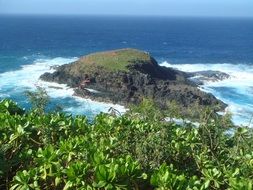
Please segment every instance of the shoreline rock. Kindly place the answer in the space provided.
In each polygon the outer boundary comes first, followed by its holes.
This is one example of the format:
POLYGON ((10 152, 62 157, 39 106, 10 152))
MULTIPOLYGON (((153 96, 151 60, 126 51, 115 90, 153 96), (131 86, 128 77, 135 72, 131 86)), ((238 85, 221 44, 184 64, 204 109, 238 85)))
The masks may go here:
POLYGON ((208 71, 204 71, 192 72, 187 73, 189 80, 193 81, 195 84, 199 85, 203 85, 207 82, 215 82, 224 80, 230 78, 230 77, 231 76, 226 73, 218 71, 206 70, 208 71))

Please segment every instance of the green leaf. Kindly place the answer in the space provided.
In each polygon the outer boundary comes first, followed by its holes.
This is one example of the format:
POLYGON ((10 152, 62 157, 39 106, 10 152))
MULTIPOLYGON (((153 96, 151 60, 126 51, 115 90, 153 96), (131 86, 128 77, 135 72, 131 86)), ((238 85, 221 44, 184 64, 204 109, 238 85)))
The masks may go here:
POLYGON ((60 177, 56 177, 55 180, 55 184, 57 187, 60 183, 61 181, 61 178, 60 177))
POLYGON ((70 181, 67 181, 67 182, 64 187, 63 190, 67 190, 71 188, 73 185, 74 184, 70 181))
POLYGON ((208 188, 210 184, 210 180, 206 180, 204 184, 204 188, 207 189, 208 188))

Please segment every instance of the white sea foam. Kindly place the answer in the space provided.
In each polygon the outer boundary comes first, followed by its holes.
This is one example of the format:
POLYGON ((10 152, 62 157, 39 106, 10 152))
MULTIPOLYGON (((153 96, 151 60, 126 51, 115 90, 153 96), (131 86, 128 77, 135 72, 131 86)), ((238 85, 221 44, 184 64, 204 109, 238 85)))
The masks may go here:
POLYGON ((68 63, 73 61, 77 59, 75 58, 71 58, 67 59, 63 58, 54 58, 56 59, 44 60, 40 59, 35 61, 33 64, 27 65, 22 66, 19 70, 5 72, 0 74, 0 86, 1 88, 8 87, 12 87, 21 88, 26 87, 35 88, 35 85, 39 78, 39 76, 45 72, 51 72, 55 71, 50 67, 53 66, 60 65, 68 63))
POLYGON ((36 86, 40 86, 46 89, 47 93, 53 100, 57 100, 63 106, 64 111, 70 112, 74 114, 88 114, 90 115, 97 114, 100 112, 106 112, 112 107, 122 113, 126 110, 123 106, 117 105, 98 102, 73 96, 74 92, 74 89, 70 88, 66 85, 62 84, 52 83, 46 82, 39 80, 40 75, 46 72, 53 72, 56 70, 51 66, 56 66, 66 64, 77 60, 77 58, 55 58, 53 59, 40 59, 36 60, 33 64, 27 65, 22 66, 19 70, 11 71, 0 74, 0 97, 5 98, 10 97, 15 94, 18 96, 18 94, 23 94, 25 90, 35 90, 36 86))
POLYGON ((0 98, 7 98, 11 96, 9 94, 1 93, 0 94, 0 98))
MULTIPOLYGON (((44 87, 50 96, 54 99, 61 100, 64 110, 76 114, 85 114, 89 113, 91 115, 96 114, 102 111, 105 112, 111 107, 116 109, 123 113, 125 109, 123 106, 105 103, 97 102, 73 96, 74 90, 65 85, 61 84, 44 82, 39 80, 40 75, 46 72, 53 72, 54 70, 51 66, 63 65, 77 60, 77 58, 56 58, 52 59, 38 59, 32 64, 23 66, 18 70, 10 71, 0 74, 0 98, 11 98, 13 94, 21 94, 26 90, 34 90, 37 85, 44 87)), ((224 72, 232 76, 228 79, 214 82, 206 82, 203 86, 199 87, 203 90, 211 93, 229 105, 227 110, 234 114, 233 119, 236 124, 241 124, 248 125, 252 115, 253 111, 253 67, 246 64, 230 64, 226 63, 222 64, 171 64, 163 61, 162 66, 171 67, 184 71, 191 72, 208 70, 212 70, 224 72), (222 88, 228 88, 233 91, 233 95, 238 95, 238 98, 233 97, 231 98, 229 93, 226 94, 222 88)))
POLYGON ((88 88, 84 88, 90 92, 95 93, 99 93, 101 92, 93 89, 88 88))
POLYGON ((171 64, 167 62, 160 63, 161 66, 170 67, 187 72, 205 71, 209 70, 216 71, 220 71, 229 74, 230 78, 219 81, 209 81, 204 83, 200 88, 202 90, 213 94, 219 99, 225 102, 228 106, 227 110, 233 114, 233 120, 236 124, 241 125, 249 125, 249 123, 253 114, 253 66, 248 64, 231 64, 227 63, 219 64, 171 64))

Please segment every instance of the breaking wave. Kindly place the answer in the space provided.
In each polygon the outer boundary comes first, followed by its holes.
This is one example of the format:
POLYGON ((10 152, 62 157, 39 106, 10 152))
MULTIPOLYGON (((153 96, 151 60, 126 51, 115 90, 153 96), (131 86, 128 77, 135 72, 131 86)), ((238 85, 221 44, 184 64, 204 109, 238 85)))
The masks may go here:
POLYGON ((161 66, 170 67, 183 71, 187 72, 206 71, 210 70, 213 71, 218 71, 223 72, 229 74, 230 77, 226 79, 218 81, 208 81, 199 87, 204 91, 211 93, 219 99, 228 104, 227 111, 231 112, 233 116, 233 120, 235 124, 242 125, 252 125, 251 121, 253 114, 253 68, 252 64, 231 64, 227 63, 209 64, 171 64, 167 62, 160 63, 161 66))
POLYGON ((60 105, 63 107, 63 111, 74 114, 84 114, 89 117, 93 117, 97 114, 101 112, 107 112, 111 106, 112 107, 122 112, 125 110, 123 106, 106 103, 98 102, 73 96, 74 90, 66 85, 46 82, 39 80, 40 75, 46 72, 51 72, 55 71, 54 67, 65 64, 70 63, 77 60, 77 58, 60 58, 46 59, 37 59, 31 64, 21 66, 21 68, 17 70, 0 73, 0 98, 11 98, 18 102, 22 105, 26 107, 28 103, 27 99, 24 94, 26 90, 35 90, 37 85, 43 87, 51 98, 51 101, 56 105, 60 105))

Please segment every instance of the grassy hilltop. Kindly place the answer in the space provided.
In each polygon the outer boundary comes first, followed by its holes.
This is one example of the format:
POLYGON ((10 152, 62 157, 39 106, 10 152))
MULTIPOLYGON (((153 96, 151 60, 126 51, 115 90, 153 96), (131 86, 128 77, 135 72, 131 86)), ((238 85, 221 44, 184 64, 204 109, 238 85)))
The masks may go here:
POLYGON ((150 55, 146 52, 141 51, 136 49, 126 48, 128 49, 122 49, 110 51, 101 52, 95 53, 85 56, 80 59, 76 65, 77 68, 82 70, 83 67, 92 66, 97 66, 102 67, 111 71, 116 71, 121 70, 126 71, 128 66, 133 64, 136 63, 148 63, 152 64, 154 62, 150 55))

